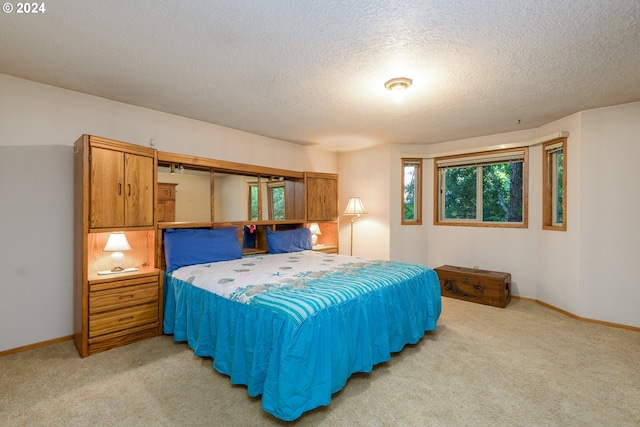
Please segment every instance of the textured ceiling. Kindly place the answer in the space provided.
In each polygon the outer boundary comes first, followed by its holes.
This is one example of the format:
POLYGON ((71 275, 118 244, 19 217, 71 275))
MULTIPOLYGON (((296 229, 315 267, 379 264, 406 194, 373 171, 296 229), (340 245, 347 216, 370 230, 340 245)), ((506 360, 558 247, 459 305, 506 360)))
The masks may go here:
POLYGON ((292 142, 341 151, 392 143, 430 143, 532 128, 583 110, 640 100, 640 0, 433 0, 413 1, 371 0, 235 0, 231 1, 119 0, 57 0, 45 2, 46 12, 38 14, 1 13, 0 18, 0 73, 14 76, 292 142), (400 75, 414 80, 402 103, 396 103, 382 83, 400 75))

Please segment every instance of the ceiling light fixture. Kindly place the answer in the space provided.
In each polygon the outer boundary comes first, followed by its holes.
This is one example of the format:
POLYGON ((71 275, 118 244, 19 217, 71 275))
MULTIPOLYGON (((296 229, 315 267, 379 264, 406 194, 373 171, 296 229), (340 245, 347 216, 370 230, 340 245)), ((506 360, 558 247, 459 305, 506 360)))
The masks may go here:
POLYGON ((403 95, 406 89, 410 87, 412 83, 412 79, 404 77, 397 78, 393 78, 384 83, 385 88, 392 92, 394 101, 398 103, 401 103, 403 99, 403 95))
POLYGON ((385 88, 391 91, 401 90, 405 90, 409 88, 412 83, 412 79, 407 78, 403 77, 393 78, 384 83, 385 88))

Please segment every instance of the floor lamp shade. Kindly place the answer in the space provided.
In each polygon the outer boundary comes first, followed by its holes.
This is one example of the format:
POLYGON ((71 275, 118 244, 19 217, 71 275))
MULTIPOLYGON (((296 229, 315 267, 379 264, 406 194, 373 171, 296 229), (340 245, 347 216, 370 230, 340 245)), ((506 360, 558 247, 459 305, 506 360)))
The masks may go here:
POLYGON ((359 219, 362 214, 367 214, 367 213, 361 200, 359 197, 354 197, 349 199, 347 206, 345 210, 344 215, 353 216, 351 220, 351 232, 350 251, 350 255, 353 255, 353 233, 354 221, 359 219))
POLYGON ((345 210, 344 215, 356 215, 358 216, 362 214, 367 214, 367 213, 360 198, 358 197, 354 197, 349 199, 347 206, 345 210))

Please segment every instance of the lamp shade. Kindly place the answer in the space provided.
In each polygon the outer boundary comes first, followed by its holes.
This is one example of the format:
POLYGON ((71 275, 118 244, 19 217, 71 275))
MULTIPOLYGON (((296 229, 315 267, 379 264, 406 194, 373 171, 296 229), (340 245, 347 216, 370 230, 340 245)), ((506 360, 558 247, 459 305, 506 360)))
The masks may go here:
POLYGON ((131 248, 124 233, 125 232, 114 232, 110 234, 110 235, 104 248, 104 251, 109 252, 118 252, 131 250, 131 248))
POLYGON ((360 198, 358 197, 354 197, 349 199, 347 206, 345 210, 344 215, 356 215, 367 214, 365 209, 360 198))
POLYGON ((311 223, 309 228, 312 235, 320 235, 322 234, 320 229, 318 223, 311 223))

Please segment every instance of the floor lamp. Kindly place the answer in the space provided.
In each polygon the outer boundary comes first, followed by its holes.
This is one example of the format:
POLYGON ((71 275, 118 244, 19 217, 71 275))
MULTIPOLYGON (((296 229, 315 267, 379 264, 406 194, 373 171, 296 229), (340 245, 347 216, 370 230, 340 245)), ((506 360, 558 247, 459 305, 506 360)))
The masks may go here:
POLYGON ((358 197, 354 197, 349 199, 344 215, 353 216, 351 220, 351 230, 350 251, 350 255, 353 255, 353 233, 354 221, 359 220, 362 214, 367 214, 362 203, 361 199, 358 197))

